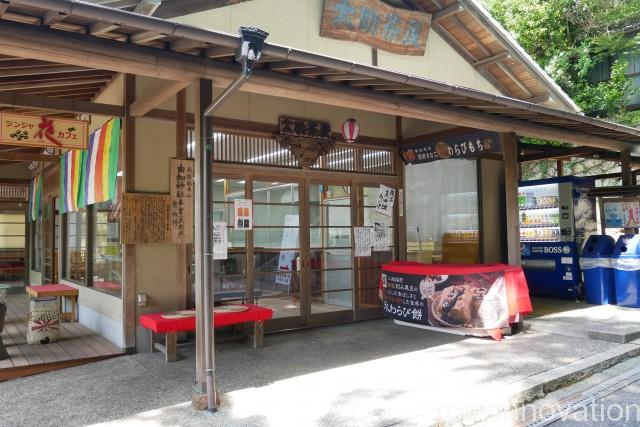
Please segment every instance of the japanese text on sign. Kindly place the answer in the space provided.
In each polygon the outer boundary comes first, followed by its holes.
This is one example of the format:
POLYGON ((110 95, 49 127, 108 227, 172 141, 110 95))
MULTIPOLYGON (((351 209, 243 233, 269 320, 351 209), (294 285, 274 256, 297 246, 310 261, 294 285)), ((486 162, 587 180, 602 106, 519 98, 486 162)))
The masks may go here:
POLYGON ((465 158, 474 157, 487 153, 499 152, 501 150, 498 133, 480 131, 461 135, 453 136, 431 141, 422 142, 403 147, 401 153, 403 160, 405 164, 420 164, 445 159, 465 158))
POLYGON ((367 257, 371 256, 372 244, 372 227, 354 227, 355 251, 355 257, 367 257))
POLYGON ((228 246, 227 231, 227 227, 225 222, 213 222, 213 260, 226 260, 228 257, 228 246))
POLYGON ((379 0, 325 0, 321 31, 320 36, 345 40, 358 41, 373 47, 378 48, 398 54, 413 55, 424 55, 426 48, 426 43, 431 21, 431 15, 427 13, 396 8, 390 6, 379 0))
POLYGON ((124 193, 122 199, 122 223, 121 240, 123 244, 150 243, 167 243, 171 241, 170 214, 170 195, 165 195, 134 193, 124 193))
POLYGON ((384 185, 380 185, 379 191, 376 204, 376 212, 380 213, 387 216, 392 216, 395 199, 395 189, 388 187, 384 185))
POLYGON ((8 145, 76 149, 86 149, 88 144, 88 124, 84 121, 54 118, 21 115, 9 113, 0 113, 0 143, 8 145))
POLYGON ((287 117, 279 117, 279 133, 282 135, 289 135, 301 137, 316 138, 331 139, 332 136, 330 123, 317 121, 298 119, 287 117))
POLYGON ((192 160, 170 159, 170 165, 171 175, 170 179, 171 209, 171 222, 172 242, 181 244, 192 243, 193 239, 193 184, 194 168, 192 160))

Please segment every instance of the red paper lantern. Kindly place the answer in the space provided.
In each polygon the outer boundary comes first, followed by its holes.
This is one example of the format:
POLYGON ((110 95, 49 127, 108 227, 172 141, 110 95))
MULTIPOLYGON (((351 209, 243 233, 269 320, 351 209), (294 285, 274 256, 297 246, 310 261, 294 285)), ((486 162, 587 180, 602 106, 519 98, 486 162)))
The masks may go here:
POLYGON ((354 143, 357 138, 359 134, 360 127, 356 120, 352 118, 345 120, 342 126, 342 135, 345 141, 349 143, 354 143))

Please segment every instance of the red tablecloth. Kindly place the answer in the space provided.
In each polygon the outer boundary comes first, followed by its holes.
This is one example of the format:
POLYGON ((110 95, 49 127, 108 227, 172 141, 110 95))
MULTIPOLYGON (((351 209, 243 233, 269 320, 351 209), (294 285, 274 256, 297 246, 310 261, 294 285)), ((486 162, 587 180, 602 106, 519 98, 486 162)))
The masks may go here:
POLYGON ((32 291, 31 294, 33 295, 37 294, 38 297, 42 297, 50 295, 55 296, 59 295, 61 293, 78 294, 78 290, 75 288, 67 285, 61 284, 48 284, 50 285, 27 286, 27 292, 32 291))
MULTIPOLYGON (((144 314, 140 316, 140 325, 151 330, 155 333, 164 333, 196 331, 196 320, 195 316, 173 319, 169 319, 162 317, 162 313, 153 313, 149 314, 144 314)), ((240 323, 259 321, 264 321, 272 318, 273 312, 271 309, 251 304, 242 304, 250 308, 247 311, 239 312, 214 313, 214 327, 222 327, 240 323)))
MULTIPOLYGON (((397 261, 392 263, 384 265, 382 268, 387 271, 407 274, 426 275, 459 275, 485 273, 500 272, 504 273, 510 316, 515 316, 516 314, 525 315, 533 311, 530 299, 528 287, 524 273, 521 267, 504 264, 459 265, 455 264, 425 264, 417 262, 407 262, 397 261)), ((382 289, 382 281, 378 284, 382 289)))

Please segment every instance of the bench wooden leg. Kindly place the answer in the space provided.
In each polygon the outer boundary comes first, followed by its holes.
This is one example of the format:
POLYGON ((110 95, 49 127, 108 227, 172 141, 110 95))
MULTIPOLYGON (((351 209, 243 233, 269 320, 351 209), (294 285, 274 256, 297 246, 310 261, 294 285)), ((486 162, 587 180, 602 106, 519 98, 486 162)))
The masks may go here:
POLYGON ((152 340, 152 349, 154 348, 165 354, 165 362, 173 362, 177 360, 177 333, 173 332, 174 333, 165 333, 165 344, 155 343, 154 344, 152 340))
POLYGON ((258 321, 254 322, 254 327, 252 339, 253 339, 253 348, 259 348, 263 346, 264 325, 264 321, 258 321))

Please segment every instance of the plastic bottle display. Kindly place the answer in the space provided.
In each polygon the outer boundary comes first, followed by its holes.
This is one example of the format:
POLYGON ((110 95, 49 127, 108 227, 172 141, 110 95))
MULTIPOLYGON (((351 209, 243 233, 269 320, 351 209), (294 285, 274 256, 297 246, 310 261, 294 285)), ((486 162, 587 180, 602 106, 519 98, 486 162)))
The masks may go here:
POLYGON ((518 204, 520 211, 520 237, 521 241, 529 242, 542 241, 559 241, 561 236, 560 229, 559 198, 558 195, 545 193, 531 189, 525 189, 518 192, 518 204))

